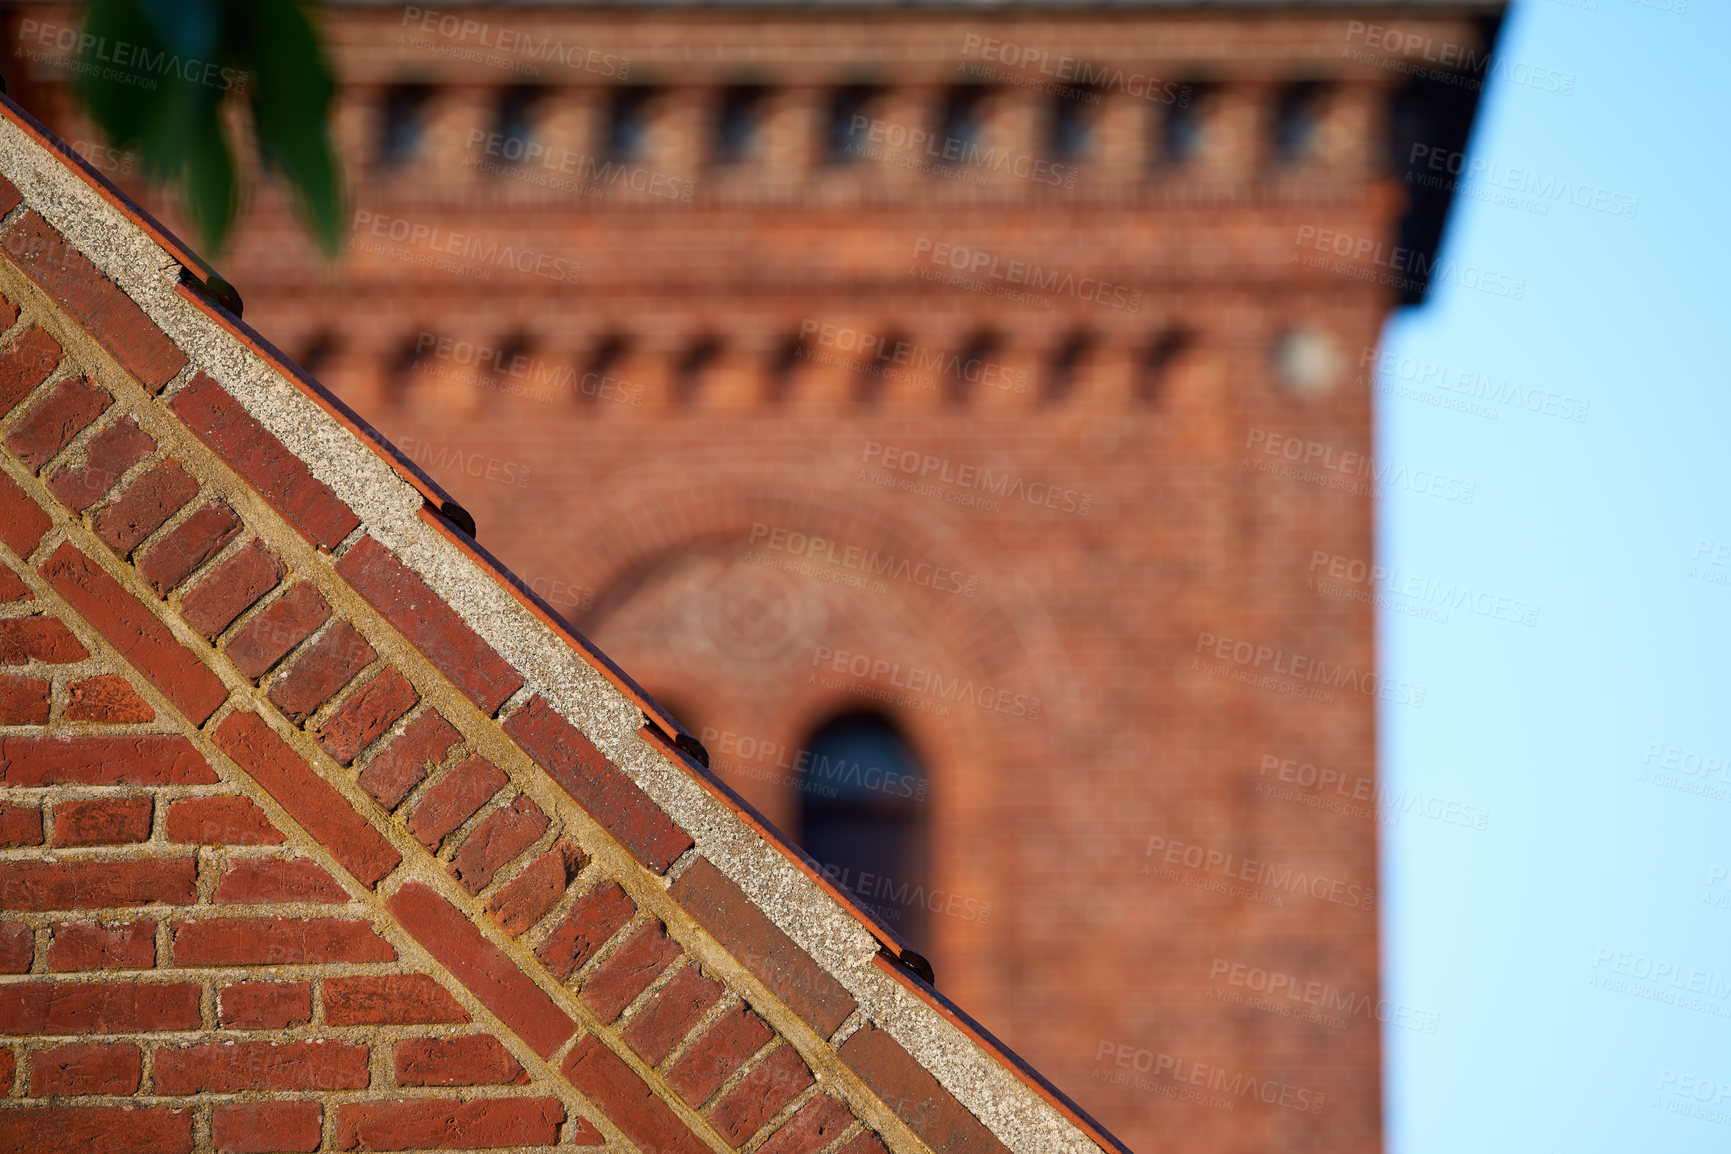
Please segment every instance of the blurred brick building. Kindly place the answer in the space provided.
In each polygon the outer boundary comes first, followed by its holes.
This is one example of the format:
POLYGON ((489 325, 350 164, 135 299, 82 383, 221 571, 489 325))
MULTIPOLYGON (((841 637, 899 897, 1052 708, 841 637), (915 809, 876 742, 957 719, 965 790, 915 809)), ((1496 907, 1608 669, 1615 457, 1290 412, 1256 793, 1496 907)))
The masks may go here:
MULTIPOLYGON (((1422 689, 1376 680, 1374 609, 1339 572, 1373 557, 1373 494, 1378 483, 1432 483, 1370 459, 1372 405, 1364 365, 1385 317, 1442 275, 1491 293, 1508 288, 1435 260, 1449 191, 1406 171, 1409 158, 1463 149, 1501 4, 1149 4, 1105 5, 331 5, 320 10, 342 89, 335 130, 353 193, 351 237, 339 263, 322 262, 275 189, 259 188, 221 268, 245 297, 246 317, 408 452, 475 515, 479 539, 704 738, 713 767, 929 956, 941 987, 1137 1149, 1374 1151, 1380 1147, 1380 1017, 1377 922, 1376 709, 1422 704, 1422 689)), ((112 176, 137 166, 79 124, 64 87, 66 7, 13 8, 6 73, 16 96, 112 176)))

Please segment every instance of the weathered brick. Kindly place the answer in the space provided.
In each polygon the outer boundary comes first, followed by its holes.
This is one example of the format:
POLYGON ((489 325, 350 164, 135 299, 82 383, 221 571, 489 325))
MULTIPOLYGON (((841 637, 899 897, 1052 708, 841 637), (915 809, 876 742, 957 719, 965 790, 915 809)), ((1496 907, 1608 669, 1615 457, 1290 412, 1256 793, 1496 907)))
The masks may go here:
POLYGON ((112 924, 92 922, 62 923, 52 927, 47 955, 49 969, 62 972, 105 970, 148 969, 155 966, 156 948, 155 941, 156 923, 150 919, 112 924))
POLYGON ((41 573, 70 604, 194 725, 202 725, 227 697, 228 690, 217 677, 157 619, 145 605, 70 543, 65 543, 40 568, 41 573))
POLYGON ((338 620, 315 641, 295 658, 294 662, 273 684, 269 692, 270 700, 297 724, 301 723, 347 684, 376 657, 374 650, 348 621, 338 620))
POLYGON ((353 807, 335 788, 325 781, 255 713, 231 713, 213 732, 214 743, 233 759, 352 874, 371 888, 401 862, 401 856, 353 807))
POLYGON ((212 1117, 212 1136, 219 1154, 299 1154, 317 1150, 322 1138, 323 1107, 320 1102, 310 1100, 229 1103, 216 1105, 212 1117))
POLYGON ((197 797, 171 801, 166 817, 165 828, 167 840, 174 843, 217 845, 261 845, 280 844, 284 839, 261 808, 246 797, 197 797))
POLYGON ((345 903, 349 896, 334 878, 316 862, 302 858, 231 858, 212 897, 213 904, 261 904, 285 902, 345 903))
POLYGON ((360 752, 419 702, 419 695, 396 666, 389 666, 358 690, 323 723, 320 741, 327 753, 340 764, 348 766, 360 752))
POLYGON ((813 1075, 792 1046, 782 1044, 760 1061, 713 1106, 708 1115, 711 1125, 734 1147, 739 1147, 786 1105, 813 1083, 813 1075))
MULTIPOLYGON (((25 973, 29 971, 33 962, 35 934, 31 926, 25 923, 16 921, 0 921, 0 973, 25 973)), ((0 1088, 5 1085, 4 1079, 0 1079, 0 1088)))
POLYGON ((15 1051, 9 1047, 0 1047, 0 1088, 4 1088, 8 1093, 11 1091, 14 1081, 17 1060, 15 1051))
POLYGON ((692 838, 630 779, 599 752, 578 729, 554 711, 538 694, 505 721, 506 732, 582 806, 644 864, 661 873, 694 844, 692 838))
POLYGON ((725 992, 721 983, 704 977, 695 964, 683 969, 656 993, 650 1002, 637 1013, 623 1031, 622 1037, 632 1049, 650 1065, 658 1065, 692 1029, 725 992))
POLYGON ((413 881, 404 884, 386 903, 401 925, 481 1002, 539 1054, 546 1058, 576 1031, 575 1023, 508 956, 486 939, 465 915, 425 884, 413 881))
POLYGON ((639 1147, 662 1154, 709 1154, 710 1146, 691 1132, 677 1114, 615 1053, 592 1034, 579 1039, 560 1066, 563 1074, 579 1091, 596 1103, 629 1139, 639 1147))
POLYGON ((69 721, 86 721, 113 724, 133 724, 155 720, 155 710, 142 698, 125 678, 115 674, 103 674, 73 682, 69 688, 69 699, 64 718, 69 721))
POLYGON ((156 442, 149 434, 142 431, 133 417, 127 416, 112 423, 94 435, 85 445, 85 465, 63 465, 48 477, 47 486, 53 494, 75 512, 82 513, 105 495, 125 472, 156 450, 156 442))
POLYGON ((423 1098, 338 1105, 336 1150, 482 1149, 556 1144, 566 1111, 556 1097, 480 1099, 469 1101, 423 1098))
POLYGON ((408 821, 408 829, 429 849, 436 849, 443 839, 469 819, 496 793, 508 783, 508 777, 486 758, 476 755, 457 765, 424 794, 408 821))
POLYGON ((17 665, 34 661, 50 664, 65 664, 80 661, 89 656, 88 652, 62 621, 52 617, 34 616, 0 620, 0 664, 17 665))
POLYGON ((57 736, 7 737, 0 741, 0 781, 13 786, 35 787, 67 784, 140 786, 214 784, 220 780, 210 765, 185 737, 174 735, 100 736, 57 736))
POLYGON ((187 364, 187 358, 123 291, 34 211, 29 211, 6 231, 3 244, 18 266, 99 341, 120 365, 156 393, 187 364))
POLYGON ((221 563, 183 598, 180 608, 181 617, 204 637, 213 638, 278 584, 285 570, 283 563, 262 541, 254 540, 221 563))
POLYGON ((93 1151, 115 1154, 188 1154, 193 1150, 193 1110, 161 1107, 22 1105, 0 1112, 0 1149, 38 1154, 89 1154, 93 1151))
POLYGON ((413 721, 377 755, 373 758, 357 779, 361 787, 387 810, 393 810, 433 767, 441 763, 451 747, 461 741, 461 735, 435 710, 428 710, 413 721))
POLYGON ((742 1004, 730 1009, 690 1045, 668 1072, 667 1081, 693 1108, 706 1102, 727 1079, 774 1037, 773 1031, 759 1016, 742 1004))
POLYGON ((0 800, 0 847, 43 844, 43 831, 42 812, 38 807, 20 806, 0 800))
POLYGON ((824 1037, 831 1036, 858 1004, 842 985, 775 925, 743 892, 707 859, 698 858, 681 875, 669 890, 677 902, 789 1007, 824 1037))
POLYGON ((869 1023, 851 1035, 838 1051, 840 1058, 938 1154, 1007 1154, 1007 1149, 923 1067, 885 1031, 869 1023))
MULTIPOLYGON (((0 602, 15 602, 34 599, 34 595, 18 574, 6 564, 0 564, 0 602)), ((0 516, 4 516, 4 510, 0 508, 0 516)))
POLYGON ((286 520, 322 550, 330 551, 361 523, 351 509, 270 431, 212 379, 200 372, 169 402, 172 409, 191 430, 271 503, 286 520))
POLYGON ((218 1018, 222 1026, 245 1029, 269 1029, 284 1028, 309 1022, 312 1014, 311 984, 303 981, 260 981, 237 982, 222 987, 218 994, 218 1018))
POLYGON ((499 892, 489 904, 488 911, 503 929, 513 937, 519 935, 542 918, 560 899, 587 860, 579 847, 567 838, 559 838, 547 852, 542 854, 499 892))
POLYGON ((165 460, 135 479, 107 506, 94 518, 93 527, 100 538, 119 554, 126 555, 190 501, 198 492, 198 482, 175 460, 165 460))
POLYGON ((224 501, 214 500, 196 510, 147 550, 137 561, 139 572, 160 597, 165 597, 182 583, 191 573, 217 553, 237 535, 241 527, 239 519, 224 501))
POLYGON ((602 1022, 610 1023, 670 965, 684 954, 676 941, 666 937, 662 923, 653 920, 644 924, 620 945, 584 982, 581 993, 582 1000, 602 1022))
POLYGON ((523 683, 523 679, 438 596, 385 546, 369 535, 356 542, 337 563, 338 572, 485 713, 492 715, 523 683))
MULTIPOLYGON (((0 294, 0 330, 9 329, 17 320, 20 314, 19 305, 0 294)), ((21 196, 14 186, 0 178, 0 185, 5 185, 0 190, 0 215, 4 215, 21 202, 21 196)))
POLYGON ((157 1049, 153 1061, 153 1080, 157 1094, 231 1093, 250 1090, 287 1091, 358 1089, 369 1086, 368 1045, 323 1039, 283 1043, 265 1042, 217 1042, 157 1049))
POLYGON ((187 905, 195 901, 195 858, 189 857, 139 858, 103 861, 17 862, 0 863, 0 908, 35 910, 93 909, 158 904, 187 905))
POLYGON ((199 985, 192 983, 157 984, 90 982, 32 982, 0 986, 0 1033, 20 1035, 77 1035, 197 1029, 201 1024, 199 985))
POLYGON ((0 725, 38 725, 47 723, 51 708, 50 682, 45 678, 4 676, 0 678, 0 725))
POLYGON ((396 960, 396 951, 365 920, 328 918, 310 919, 260 917, 256 918, 216 918, 174 923, 173 953, 176 966, 273 965, 337 962, 376 962, 396 960))
POLYGON ((875 1133, 866 1131, 859 1134, 840 1148, 835 1154, 889 1154, 888 1149, 875 1133))
POLYGON ((325 1022, 334 1025, 420 1024, 467 1023, 471 1017, 447 990, 424 973, 329 977, 323 984, 325 1022))
POLYGON ((57 847, 127 844, 145 841, 150 835, 153 802, 150 796, 119 798, 78 799, 59 802, 53 809, 53 845, 57 847))
POLYGON ((496 1038, 485 1033, 444 1037, 406 1039, 397 1043, 394 1050, 395 1080, 400 1086, 456 1086, 526 1084, 529 1079, 523 1067, 496 1038))
POLYGON ((0 539, 22 559, 33 552, 52 523, 48 514, 7 475, 0 473, 0 539))
POLYGON ((110 1044, 73 1043, 34 1051, 31 1055, 30 1096, 37 1097, 88 1094, 130 1095, 138 1091, 142 1070, 142 1052, 138 1046, 130 1043, 110 1044))
POLYGON ((537 956, 555 976, 563 980, 583 965, 636 914, 635 902, 614 882, 606 881, 579 897, 559 927, 548 936, 537 950, 537 956))
POLYGON ((44 398, 27 411, 6 437, 6 445, 34 471, 38 470, 111 406, 113 399, 107 391, 81 377, 67 377, 55 384, 44 398))
POLYGON ((498 871, 535 842, 548 827, 549 821, 539 807, 525 795, 519 795, 515 800, 486 817, 466 838, 450 866, 450 872, 469 893, 478 894, 490 884, 498 871))
POLYGON ((244 676, 256 680, 271 668, 287 653, 323 624, 330 616, 329 606, 316 588, 309 584, 302 584, 289 589, 241 627, 231 639, 225 650, 229 659, 244 676))
POLYGON ((9 412, 53 371, 61 359, 62 351, 58 343, 41 328, 33 325, 0 352, 0 417, 9 412))
POLYGON ((845 1104, 833 1096, 820 1094, 804 1105, 759 1148, 759 1154, 816 1154, 835 1141, 856 1120, 845 1104))

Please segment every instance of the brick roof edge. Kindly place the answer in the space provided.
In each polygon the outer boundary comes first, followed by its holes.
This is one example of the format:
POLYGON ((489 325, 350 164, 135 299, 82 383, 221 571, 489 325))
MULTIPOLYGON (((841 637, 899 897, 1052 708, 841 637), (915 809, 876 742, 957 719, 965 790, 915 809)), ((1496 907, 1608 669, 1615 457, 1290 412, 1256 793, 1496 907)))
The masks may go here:
POLYGON ((34 209, 119 286, 194 363, 359 516, 363 532, 384 545, 527 681, 527 688, 570 722, 696 840, 696 846, 774 925, 807 952, 856 999, 861 1009, 1010 1149, 1025 1154, 1063 1154, 1128 1149, 1021 1059, 940 994, 882 956, 900 946, 895 934, 822 876, 810 860, 726 785, 673 744, 682 731, 673 717, 487 552, 433 511, 451 498, 386 439, 250 327, 189 283, 188 271, 209 267, 194 252, 10 99, 0 94, 0 170, 34 209))

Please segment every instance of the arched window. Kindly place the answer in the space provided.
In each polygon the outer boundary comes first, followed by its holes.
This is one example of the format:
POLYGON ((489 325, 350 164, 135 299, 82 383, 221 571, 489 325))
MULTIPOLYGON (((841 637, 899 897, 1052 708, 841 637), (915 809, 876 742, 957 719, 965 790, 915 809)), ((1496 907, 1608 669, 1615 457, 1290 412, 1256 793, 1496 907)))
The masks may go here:
POLYGON ((919 951, 928 947, 927 912, 930 900, 927 872, 926 823, 926 778, 917 753, 899 729, 880 713, 851 711, 824 724, 809 738, 800 761, 799 838, 804 848, 838 887, 849 891, 919 951))

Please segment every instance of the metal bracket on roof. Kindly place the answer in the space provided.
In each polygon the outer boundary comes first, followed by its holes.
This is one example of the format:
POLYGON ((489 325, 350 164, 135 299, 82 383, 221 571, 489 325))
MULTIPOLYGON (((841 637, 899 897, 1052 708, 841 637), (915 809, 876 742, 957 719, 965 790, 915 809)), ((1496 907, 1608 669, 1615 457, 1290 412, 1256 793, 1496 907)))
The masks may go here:
POLYGON ((180 281, 193 287, 201 294, 233 315, 237 320, 242 318, 244 303, 240 295, 233 285, 206 265, 204 278, 182 265, 180 281))
POLYGON ((880 954, 903 969, 935 988, 935 974, 929 961, 922 955, 911 949, 905 948, 897 949, 886 943, 880 943, 880 954))
POLYGON ((448 498, 435 505, 431 499, 425 499, 425 505, 454 527, 466 534, 472 540, 478 540, 476 523, 472 515, 465 508, 448 498))

